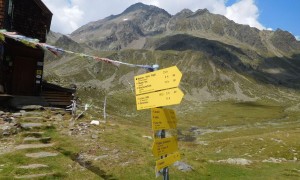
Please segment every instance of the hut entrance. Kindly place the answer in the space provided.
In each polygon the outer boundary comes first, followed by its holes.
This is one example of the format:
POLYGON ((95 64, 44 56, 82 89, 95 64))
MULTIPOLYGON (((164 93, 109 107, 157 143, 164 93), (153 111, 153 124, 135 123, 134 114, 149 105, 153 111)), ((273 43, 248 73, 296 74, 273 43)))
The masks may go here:
POLYGON ((35 84, 34 80, 35 80, 36 60, 31 58, 16 56, 14 60, 13 73, 12 90, 12 94, 17 95, 28 95, 26 96, 34 95, 35 89, 35 84))

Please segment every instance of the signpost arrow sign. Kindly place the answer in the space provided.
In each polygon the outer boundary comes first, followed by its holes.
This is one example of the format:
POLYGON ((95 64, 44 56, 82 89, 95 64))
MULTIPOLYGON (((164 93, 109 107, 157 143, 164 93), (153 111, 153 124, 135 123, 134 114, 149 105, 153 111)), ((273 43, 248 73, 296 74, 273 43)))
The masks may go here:
POLYGON ((178 88, 171 88, 173 89, 169 89, 151 93, 140 95, 136 96, 137 111, 138 110, 147 109, 157 107, 172 105, 179 104, 181 101, 184 95, 182 91, 178 88))
POLYGON ((173 154, 168 156, 168 157, 161 159, 157 161, 156 160, 156 164, 155 171, 157 172, 164 168, 165 168, 180 160, 180 154, 181 153, 177 152, 173 154))
POLYGON ((152 123, 152 130, 157 131, 155 130, 170 129, 176 129, 176 125, 177 121, 175 113, 175 111, 170 109, 160 108, 153 108, 151 109, 152 123))
POLYGON ((174 87, 178 87, 179 84, 182 76, 182 74, 176 66, 172 66, 172 67, 167 68, 149 73, 144 74, 137 76, 135 76, 135 89, 136 95, 143 94, 160 90, 169 89, 174 87))
POLYGON ((152 147, 152 151, 153 155, 157 157, 162 156, 168 154, 170 154, 178 150, 178 140, 173 137, 168 137, 170 138, 155 139, 152 147))

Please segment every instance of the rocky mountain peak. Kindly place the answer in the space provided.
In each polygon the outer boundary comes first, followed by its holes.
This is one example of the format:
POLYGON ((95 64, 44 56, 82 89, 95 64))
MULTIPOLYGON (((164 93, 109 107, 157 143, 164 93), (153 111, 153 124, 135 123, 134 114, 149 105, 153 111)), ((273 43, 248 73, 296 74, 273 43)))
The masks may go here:
POLYGON ((119 15, 123 15, 133 12, 140 10, 153 12, 167 14, 170 16, 171 16, 168 12, 163 9, 160 8, 152 5, 147 5, 139 2, 139 3, 134 4, 129 7, 119 15))
POLYGON ((127 8, 122 14, 124 14, 138 10, 144 9, 145 10, 150 9, 150 6, 149 5, 145 5, 145 4, 139 2, 139 3, 134 4, 127 8))
POLYGON ((210 13, 208 9, 204 8, 206 9, 199 9, 191 15, 194 17, 199 16, 200 16, 204 14, 205 14, 209 13, 210 15, 210 13))
POLYGON ((300 42, 297 41, 294 35, 293 35, 287 31, 281 30, 282 29, 278 29, 272 33, 271 41, 274 46, 284 52, 300 51, 300 42))
POLYGON ((194 12, 189 9, 184 9, 178 13, 173 16, 176 17, 184 17, 191 16, 193 13, 194 12))

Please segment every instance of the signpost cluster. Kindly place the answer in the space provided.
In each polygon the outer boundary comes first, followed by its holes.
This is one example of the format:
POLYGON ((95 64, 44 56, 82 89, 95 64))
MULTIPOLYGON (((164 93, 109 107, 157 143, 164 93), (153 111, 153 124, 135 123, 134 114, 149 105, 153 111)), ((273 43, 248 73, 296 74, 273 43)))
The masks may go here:
POLYGON ((162 172, 165 180, 169 179, 168 168, 166 168, 180 159, 180 154, 178 151, 178 144, 177 137, 175 137, 166 133, 166 130, 177 129, 177 120, 176 115, 174 110, 162 108, 162 106, 166 106, 178 104, 180 103, 184 95, 178 87, 182 76, 182 74, 176 66, 171 67, 148 73, 136 76, 135 77, 135 84, 136 100, 137 110, 151 109, 152 123, 152 129, 156 135, 154 136, 154 140, 152 148, 152 152, 155 157, 161 157, 161 159, 157 160, 155 169, 156 173, 162 172))

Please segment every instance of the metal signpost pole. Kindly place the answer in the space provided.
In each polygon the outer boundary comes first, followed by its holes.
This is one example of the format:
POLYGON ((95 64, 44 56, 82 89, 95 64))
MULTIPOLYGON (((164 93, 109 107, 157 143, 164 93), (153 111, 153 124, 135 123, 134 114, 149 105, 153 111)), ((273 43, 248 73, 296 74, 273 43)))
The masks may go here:
MULTIPOLYGON (((163 169, 163 180, 169 180, 169 174, 168 167, 167 167, 163 169)), ((161 139, 166 138, 166 133, 164 129, 160 131, 159 132, 158 134, 161 139)), ((155 71, 159 69, 159 66, 155 64, 154 66, 153 64, 153 71, 155 71)), ((165 157, 163 156, 161 156, 161 160, 162 159, 165 157)), ((165 155, 166 158, 168 156, 166 155, 165 155)), ((164 107, 159 107, 162 108, 164 107)))
MULTIPOLYGON (((169 180, 169 174, 168 167, 167 167, 163 169, 163 180, 169 180)), ((161 130, 160 135, 161 139, 165 138, 166 136, 165 130, 163 130, 165 129, 161 130)), ((162 159, 165 157, 163 156, 161 156, 161 160, 162 159)), ((166 155, 165 155, 166 158, 168 156, 166 155)))

